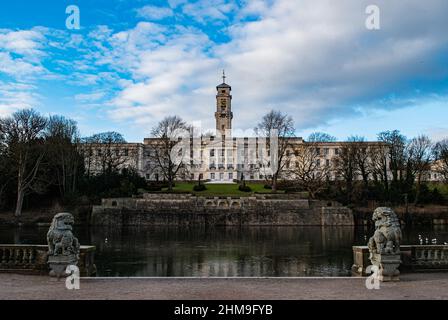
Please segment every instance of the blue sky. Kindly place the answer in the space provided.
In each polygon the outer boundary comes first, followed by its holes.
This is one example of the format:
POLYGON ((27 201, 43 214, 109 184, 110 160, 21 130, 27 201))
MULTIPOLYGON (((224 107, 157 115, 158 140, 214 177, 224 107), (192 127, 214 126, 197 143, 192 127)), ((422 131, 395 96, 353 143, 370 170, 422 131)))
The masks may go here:
POLYGON ((298 134, 305 137, 312 131, 325 131, 343 140, 350 135, 361 135, 373 141, 379 131, 397 129, 410 137, 425 133, 436 140, 448 136, 448 32, 448 2, 444 0, 374 1, 380 9, 381 30, 371 31, 365 28, 366 8, 372 1, 354 0, 331 1, 327 0, 253 0, 249 1, 203 0, 135 1, 113 0, 79 1, 45 0, 38 1, 17 0, 3 4, 0 13, 0 116, 6 116, 22 108, 32 107, 44 114, 61 114, 76 120, 83 135, 112 130, 122 132, 128 141, 138 142, 149 135, 150 129, 165 116, 177 114, 190 122, 201 120, 203 127, 214 127, 215 87, 219 83, 222 69, 226 69, 233 92, 234 129, 251 130, 264 113, 272 109, 278 109, 293 115, 298 134), (81 16, 81 30, 68 30, 65 25, 67 5, 78 5, 81 16))

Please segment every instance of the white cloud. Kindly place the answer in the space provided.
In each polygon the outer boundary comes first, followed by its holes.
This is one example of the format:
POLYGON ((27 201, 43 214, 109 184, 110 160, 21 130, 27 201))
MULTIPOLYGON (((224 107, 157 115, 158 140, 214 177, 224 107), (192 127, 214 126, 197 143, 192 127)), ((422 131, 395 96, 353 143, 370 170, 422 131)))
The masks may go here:
POLYGON ((382 12, 382 29, 374 33, 365 28, 365 8, 370 1, 320 1, 304 0, 299 2, 286 0, 270 1, 246 1, 240 9, 236 3, 215 0, 190 2, 170 1, 170 5, 201 23, 224 21, 236 13, 240 22, 234 23, 227 31, 231 40, 223 44, 214 43, 204 32, 190 27, 143 22, 128 30, 115 32, 104 26, 91 34, 90 39, 98 49, 89 54, 90 63, 127 73, 130 79, 119 81, 120 90, 111 101, 107 114, 114 120, 120 122, 135 121, 140 127, 147 128, 168 114, 178 114, 190 121, 201 119, 208 126, 213 127, 215 85, 219 82, 219 71, 225 66, 234 96, 235 128, 252 128, 265 112, 272 108, 280 109, 293 115, 299 128, 306 128, 324 124, 331 119, 359 114, 359 108, 367 105, 372 108, 398 108, 398 104, 368 104, 385 96, 413 89, 405 87, 408 79, 445 75, 437 63, 427 58, 441 53, 448 43, 448 35, 444 32, 448 27, 448 23, 442 13, 448 11, 448 2, 435 0, 428 4, 415 0, 407 0, 406 15, 403 15, 403 6, 394 2, 379 0, 378 4, 382 12), (259 18, 244 22, 244 17, 254 15, 259 18), (419 28, 411 27, 417 23, 419 28))
POLYGON ((0 52, 0 71, 14 77, 21 78, 32 75, 45 73, 45 69, 41 66, 32 64, 26 61, 25 59, 19 58, 14 59, 9 53, 5 52, 0 52))
POLYGON ((102 91, 96 91, 91 93, 85 94, 79 94, 75 96, 75 100, 81 102, 93 102, 98 101, 102 99, 106 96, 106 92, 102 91))
POLYGON ((160 7, 151 5, 147 5, 137 10, 138 16, 144 18, 151 20, 162 20, 168 17, 172 17, 174 14, 171 8, 165 7, 160 7))
POLYGON ((48 74, 48 70, 42 65, 42 60, 48 55, 45 51, 45 46, 47 41, 45 35, 46 28, 35 27, 30 30, 21 30, 17 31, 5 29, 0 30, 0 74, 4 73, 16 79, 22 79, 33 77, 39 75, 43 75, 48 74))
POLYGON ((0 81, 0 117, 8 116, 14 112, 26 108, 32 108, 39 104, 39 96, 34 92, 35 86, 29 84, 23 83, 7 83, 0 81))
POLYGON ((193 18, 197 21, 204 24, 208 22, 215 22, 229 19, 229 15, 237 10, 238 6, 235 1, 217 0, 200 0, 198 1, 184 4, 182 7, 182 11, 184 14, 193 18))
MULTIPOLYGON (((168 0, 169 7, 145 6, 138 13, 153 22, 143 21, 126 30, 114 31, 111 26, 99 26, 85 36, 72 36, 60 42, 58 47, 77 50, 79 59, 57 63, 59 67, 72 71, 68 76, 68 83, 88 87, 90 91, 76 97, 78 102, 86 103, 106 101, 103 114, 119 123, 134 123, 145 131, 166 115, 177 114, 189 121, 203 120, 207 126, 214 127, 215 86, 220 80, 220 69, 225 68, 233 88, 234 128, 251 129, 265 112, 274 107, 293 115, 299 129, 322 126, 331 120, 359 115, 362 109, 394 109, 406 106, 404 95, 414 95, 415 86, 409 80, 436 81, 448 77, 447 70, 436 57, 443 57, 448 46, 448 21, 445 16, 448 11, 448 1, 437 0, 425 3, 418 0, 406 0, 406 4, 383 0, 376 1, 381 10, 381 30, 373 32, 365 28, 365 7, 371 3, 367 0, 354 1, 304 0, 200 1, 168 0), (157 20, 175 15, 176 22, 194 19, 190 26, 158 23, 157 20), (397 95, 402 103, 378 103, 383 97, 397 95), (218 33, 228 36, 228 42, 214 42, 218 33), (111 90, 117 90, 109 101, 111 90), (200 26, 203 30, 191 27, 200 26)), ((39 36, 49 31, 34 28, 31 33, 6 34, 14 31, 0 31, 0 72, 25 76, 46 72, 41 62, 45 57, 45 39, 39 36)))

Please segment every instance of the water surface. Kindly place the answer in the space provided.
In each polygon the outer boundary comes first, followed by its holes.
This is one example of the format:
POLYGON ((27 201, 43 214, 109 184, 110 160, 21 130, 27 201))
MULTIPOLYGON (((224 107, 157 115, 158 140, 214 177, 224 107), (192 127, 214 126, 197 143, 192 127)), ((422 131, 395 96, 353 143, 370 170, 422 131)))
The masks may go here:
MULTIPOLYGON (((372 231, 349 227, 247 227, 241 228, 233 227, 197 228, 163 227, 128 227, 106 228, 87 228, 75 227, 75 234, 83 244, 91 244, 97 247, 95 258, 99 276, 156 276, 167 277, 204 276, 208 277, 243 276, 247 277, 262 276, 284 277, 291 276, 350 276, 350 269, 353 262, 352 253, 352 245, 365 245, 372 231)), ((31 244, 45 244, 47 228, 0 228, 0 243, 31 244)), ((418 227, 403 230, 403 244, 419 244, 419 234, 425 239, 437 239, 439 244, 448 241, 448 226, 426 228, 418 227)))

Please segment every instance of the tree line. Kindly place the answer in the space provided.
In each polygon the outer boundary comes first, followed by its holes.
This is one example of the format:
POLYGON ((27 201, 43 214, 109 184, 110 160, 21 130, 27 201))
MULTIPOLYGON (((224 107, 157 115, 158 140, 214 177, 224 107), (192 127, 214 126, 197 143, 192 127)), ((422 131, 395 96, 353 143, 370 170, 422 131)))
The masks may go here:
POLYGON ((82 196, 97 198, 102 196, 126 194, 130 195, 135 192, 138 187, 143 187, 147 184, 137 173, 130 170, 119 170, 119 161, 116 161, 115 153, 109 152, 104 152, 104 157, 101 158, 104 164, 101 169, 93 174, 86 169, 85 162, 92 154, 84 148, 78 148, 82 143, 96 143, 104 145, 125 142, 121 134, 114 132, 101 133, 85 138, 80 137, 76 122, 59 115, 46 117, 31 109, 23 109, 8 117, 0 118, 0 209, 6 210, 13 208, 16 217, 21 216, 25 199, 30 199, 30 205, 42 205, 45 200, 59 199, 63 201, 75 200, 82 196))

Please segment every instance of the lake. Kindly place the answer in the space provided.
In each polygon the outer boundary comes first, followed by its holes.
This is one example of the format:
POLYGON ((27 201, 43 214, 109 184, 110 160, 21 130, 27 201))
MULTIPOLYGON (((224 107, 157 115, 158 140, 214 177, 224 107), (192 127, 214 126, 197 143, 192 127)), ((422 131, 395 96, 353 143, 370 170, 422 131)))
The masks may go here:
MULTIPOLYGON (((216 277, 248 277, 335 276, 348 276, 353 262, 352 253, 352 245, 365 245, 373 230, 349 227, 230 227, 198 228, 162 227, 137 227, 93 228, 75 227, 73 231, 83 245, 91 244, 97 247, 95 258, 99 277, 133 276, 184 277, 193 276, 216 277)), ((0 232, 0 244, 46 244, 46 233, 48 228, 9 228, 1 227, 0 232)), ((448 226, 404 228, 402 244, 419 244, 419 234, 424 239, 437 239, 438 245, 448 241, 448 226)))

